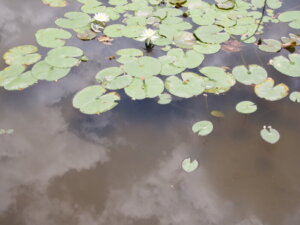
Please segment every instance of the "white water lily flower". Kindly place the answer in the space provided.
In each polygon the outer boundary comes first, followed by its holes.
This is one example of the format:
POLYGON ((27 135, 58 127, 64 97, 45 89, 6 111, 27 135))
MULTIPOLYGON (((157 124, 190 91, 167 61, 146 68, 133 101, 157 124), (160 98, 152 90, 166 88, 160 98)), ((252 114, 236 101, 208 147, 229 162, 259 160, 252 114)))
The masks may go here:
POLYGON ((158 40, 158 36, 156 35, 156 31, 151 29, 145 29, 140 38, 138 38, 138 40, 143 41, 150 41, 152 42, 156 40, 157 38, 158 40))
POLYGON ((105 13, 97 13, 94 15, 94 19, 97 21, 102 22, 108 22, 109 20, 109 16, 105 13))

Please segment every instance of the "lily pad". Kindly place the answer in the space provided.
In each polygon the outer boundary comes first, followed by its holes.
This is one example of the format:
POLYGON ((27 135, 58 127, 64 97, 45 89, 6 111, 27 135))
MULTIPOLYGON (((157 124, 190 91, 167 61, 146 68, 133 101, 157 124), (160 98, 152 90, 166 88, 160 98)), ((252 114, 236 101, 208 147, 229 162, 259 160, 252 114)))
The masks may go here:
POLYGON ((194 73, 188 72, 186 72, 181 74, 181 76, 182 80, 175 76, 171 76, 166 79, 165 84, 166 89, 172 94, 176 96, 184 98, 188 98, 199 95, 205 90, 204 82, 204 78, 194 73))
POLYGON ((286 12, 285 12, 279 15, 278 19, 282 22, 289 22, 289 26, 292 28, 296 29, 300 29, 300 11, 288 11, 286 12))
POLYGON ((236 106, 236 111, 237 111, 244 114, 250 114, 256 111, 257 109, 257 108, 256 104, 250 101, 241 101, 243 102, 239 102, 236 106))
POLYGON ((271 60, 271 64, 273 65, 275 69, 284 74, 288 76, 295 77, 300 77, 300 54, 289 54, 287 58, 283 56, 278 56, 274 58, 271 60))
POLYGON ((216 117, 221 118, 225 117, 224 113, 218 110, 213 110, 209 113, 213 116, 216 117))
POLYGON ((163 93, 157 97, 159 97, 158 103, 163 105, 165 104, 169 104, 172 100, 172 96, 170 94, 166 93, 163 93))
POLYGON ((121 37, 123 36, 122 32, 125 27, 124 25, 118 24, 112 24, 114 25, 110 25, 106 27, 105 28, 103 32, 104 32, 104 34, 110 37, 121 37))
POLYGON ((153 98, 158 96, 162 93, 164 89, 164 85, 163 81, 159 78, 157 77, 151 76, 144 79, 136 78, 135 77, 129 86, 128 86, 124 89, 126 94, 134 100, 139 99, 139 100, 147 98, 153 98))
POLYGON ((261 137, 267 142, 271 144, 274 144, 278 142, 280 138, 280 133, 275 129, 270 126, 266 127, 265 125, 264 127, 260 132, 261 137))
POLYGON ((32 76, 39 80, 56 81, 66 76, 70 72, 70 68, 60 68, 49 65, 46 61, 41 61, 39 62, 33 66, 32 71, 32 76))
POLYGON ((66 39, 70 39, 72 36, 73 35, 69 32, 62 29, 53 28, 49 28, 45 29, 42 29, 36 32, 35 36, 38 44, 44 47, 50 48, 54 48, 63 46, 65 45, 65 41, 66 39))
POLYGON ((221 45, 219 44, 210 44, 199 42, 197 42, 193 47, 194 50, 200 53, 207 54, 212 54, 216 53, 221 49, 221 45))
POLYGON ((86 26, 87 25, 91 22, 91 18, 88 14, 81 12, 68 12, 64 14, 64 17, 66 18, 59 18, 55 20, 55 24, 63 28, 72 29, 74 29, 86 26))
POLYGON ((190 69, 198 67, 202 62, 204 59, 204 58, 203 54, 193 50, 187 50, 185 53, 182 49, 176 48, 174 49, 169 50, 167 55, 175 57, 175 59, 173 63, 175 66, 184 68, 188 68, 190 69))
POLYGON ((11 65, 29 65, 33 64, 41 59, 41 55, 37 53, 38 49, 36 46, 30 45, 21 45, 23 46, 19 46, 12 48, 6 52, 3 56, 4 59, 6 64, 11 65))
POLYGON ((120 56, 124 56, 133 57, 143 56, 143 52, 141 50, 134 48, 128 48, 126 49, 122 49, 117 51, 116 54, 120 56))
POLYGON ((212 122, 204 120, 205 121, 199 121, 195 123, 192 127, 192 131, 195 133, 196 133, 201 136, 205 136, 209 134, 213 131, 213 126, 212 122))
POLYGON ((90 86, 85 88, 76 94, 73 99, 73 106, 78 109, 83 113, 88 114, 100 114, 104 112, 108 111, 117 106, 119 99, 120 101, 120 96, 115 92, 106 93, 106 89, 99 85, 93 85, 95 86, 90 86))
POLYGON ((290 100, 294 102, 300 103, 300 92, 299 91, 296 91, 292 92, 289 96, 290 100))
POLYGON ((221 9, 226 9, 226 10, 234 8, 235 4, 235 0, 215 0, 216 4, 217 7, 221 9))
POLYGON ((278 41, 273 39, 263 39, 262 42, 262 44, 258 45, 258 48, 263 51, 268 52, 277 52, 281 50, 281 46, 282 46, 281 42, 278 41))
POLYGON ((79 63, 80 61, 81 60, 74 57, 79 57, 83 55, 83 51, 80 49, 76 47, 68 46, 63 46, 65 47, 60 47, 53 49, 48 52, 48 56, 45 59, 46 62, 50 65, 54 67, 67 68, 72 67, 79 63))
POLYGON ((232 71, 233 76, 235 77, 237 81, 246 85, 258 84, 264 81, 267 77, 267 71, 262 67, 258 65, 252 64, 254 65, 249 65, 247 69, 246 66, 242 65, 234 67, 232 71))
POLYGON ((190 158, 188 158, 182 161, 182 168, 184 171, 189 173, 192 172, 197 169, 199 164, 197 160, 193 160, 192 163, 190 158))
POLYGON ((14 76, 12 76, 6 79, 2 82, 3 85, 6 90, 22 90, 36 83, 37 83, 37 79, 35 79, 32 75, 31 71, 27 71, 27 72, 14 76))
POLYGON ((223 28, 220 27, 215 25, 211 25, 209 26, 204 26, 197 28, 194 32, 194 33, 202 42, 207 43, 221 43, 227 41, 230 37, 229 33, 223 32, 223 28))
POLYGON ((67 1, 65 0, 42 0, 43 3, 50 6, 51 7, 65 7, 67 5, 67 1))
POLYGON ((146 56, 142 56, 144 57, 137 58, 134 60, 130 62, 124 64, 124 71, 129 75, 134 76, 132 77, 146 78, 154 75, 158 75, 160 73, 161 69, 161 64, 158 59, 152 57, 146 56))
POLYGON ((263 98, 270 101, 274 101, 279 100, 287 96, 288 94, 289 89, 288 86, 282 83, 278 84, 279 85, 274 86, 274 80, 271 78, 267 78, 266 80, 259 84, 255 85, 255 92, 258 97, 263 98))
POLYGON ((6 67, 4 70, 0 71, 0 86, 4 86, 7 81, 8 80, 9 80, 13 77, 15 77, 21 74, 25 71, 26 67, 22 65, 11 65, 13 66, 6 67))

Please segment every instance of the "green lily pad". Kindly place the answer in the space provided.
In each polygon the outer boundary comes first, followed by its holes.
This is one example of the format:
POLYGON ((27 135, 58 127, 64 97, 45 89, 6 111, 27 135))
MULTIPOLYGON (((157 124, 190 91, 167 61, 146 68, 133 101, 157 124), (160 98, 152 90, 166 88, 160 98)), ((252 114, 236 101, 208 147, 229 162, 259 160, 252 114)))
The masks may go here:
POLYGON ((27 72, 14 76, 12 76, 6 79, 2 82, 3 86, 6 90, 22 90, 31 86, 36 83, 37 83, 37 79, 35 79, 32 75, 31 71, 27 71, 27 72))
POLYGON ((167 55, 175 57, 175 59, 173 63, 175 66, 184 68, 188 68, 190 69, 198 67, 202 62, 204 59, 204 58, 203 54, 193 50, 187 50, 185 53, 182 49, 178 48, 173 49, 169 50, 167 55))
POLYGON ((271 60, 271 64, 273 65, 275 69, 284 74, 288 76, 295 77, 300 77, 300 54, 289 54, 287 58, 283 56, 278 56, 274 58, 271 60))
POLYGON ((237 81, 246 85, 258 84, 264 81, 267 77, 267 72, 263 67, 253 64, 255 65, 249 65, 247 69, 246 66, 242 65, 234 67, 232 71, 233 76, 235 77, 237 81))
POLYGON ((193 34, 189 32, 183 31, 174 36, 174 42, 177 47, 187 49, 192 49, 194 44, 196 43, 196 40, 193 34))
POLYGON ((279 15, 278 19, 282 22, 289 22, 289 26, 292 28, 296 29, 300 29, 300 11, 287 11, 279 15))
POLYGON ((51 7, 65 7, 67 5, 67 1, 65 0, 42 0, 43 3, 50 6, 51 7))
POLYGON ((294 102, 300 103, 300 92, 299 91, 296 91, 292 92, 289 96, 290 100, 294 102))
POLYGON ((66 76, 70 72, 70 68, 60 68, 49 65, 46 61, 41 61, 39 62, 33 66, 32 71, 32 76, 39 80, 56 81, 66 76))
POLYGON ((205 90, 204 82, 204 78, 194 73, 188 72, 186 72, 181 74, 181 76, 182 80, 175 76, 171 76, 166 79, 165 84, 166 89, 172 94, 176 96, 184 98, 188 98, 199 95, 205 90))
POLYGON ((91 22, 91 18, 88 14, 81 12, 68 12, 64 14, 64 17, 66 18, 59 18, 55 20, 55 24, 63 28, 72 29, 74 29, 86 26, 87 25, 91 22))
POLYGON ((273 39, 263 39, 262 42, 262 44, 258 45, 258 48, 263 51, 268 52, 277 52, 281 50, 281 46, 282 46, 281 42, 278 41, 273 39))
POLYGON ((195 134, 196 133, 201 136, 205 136, 209 134, 213 131, 213 126, 212 122, 204 120, 205 121, 200 121, 195 123, 194 125, 193 123, 192 130, 195 134))
POLYGON ((104 34, 110 37, 121 37, 123 36, 122 32, 125 27, 124 25, 118 24, 112 24, 114 25, 110 25, 106 27, 105 28, 103 32, 104 32, 104 34))
POLYGON ((104 87, 111 90, 115 90, 122 89, 126 87, 131 83, 133 78, 132 77, 128 75, 124 75, 124 71, 121 68, 117 67, 109 67, 97 73, 96 78, 97 81, 104 87))
POLYGON ((206 90, 205 91, 209 93, 219 94, 228 91, 231 87, 235 85, 236 82, 232 74, 229 73, 225 71, 225 69, 218 67, 203 67, 203 68, 199 70, 199 71, 203 74, 208 78, 205 80, 204 86, 206 90))
POLYGON ((62 29, 52 28, 48 28, 46 29, 41 29, 36 32, 35 36, 38 44, 44 47, 50 48, 54 48, 64 46, 65 42, 66 39, 70 39, 72 36, 73 35, 69 32, 62 29))
POLYGON ((161 69, 161 64, 159 60, 155 58, 147 56, 142 56, 144 57, 136 58, 135 60, 124 64, 124 71, 129 75, 134 76, 132 77, 146 78, 154 75, 158 75, 160 73, 161 69))
POLYGON ((211 44, 199 42, 197 42, 193 47, 194 50, 200 53, 207 54, 212 54, 216 53, 221 49, 221 45, 219 44, 211 44))
POLYGON ((106 89, 99 85, 93 85, 95 86, 90 86, 83 89, 76 94, 73 99, 73 106, 78 109, 83 113, 88 114, 100 114, 104 112, 108 111, 117 106, 119 99, 120 101, 120 96, 115 92, 106 93, 106 89))
POLYGON ((83 51, 80 49, 76 47, 68 46, 63 46, 65 47, 60 47, 53 49, 49 51, 47 56, 45 59, 46 62, 50 65, 54 67, 67 68, 72 67, 76 65, 80 62, 80 60, 74 57, 79 57, 83 55, 83 51))
POLYGON ((13 66, 6 67, 4 70, 0 71, 0 86, 4 86, 7 80, 9 80, 13 77, 15 77, 21 74, 25 71, 26 67, 22 65, 11 65, 13 66))
POLYGON ((242 101, 237 104, 235 108, 236 108, 236 112, 237 111, 244 114, 250 114, 256 111, 257 109, 257 108, 256 104, 250 101, 242 101))
POLYGON ((234 8, 235 4, 235 0, 215 0, 216 4, 217 7, 221 9, 226 9, 226 10, 234 8))
POLYGON ((182 168, 184 171, 189 173, 192 172, 197 169, 199 164, 197 160, 193 160, 192 163, 190 158, 188 158, 182 161, 182 168))
POLYGON ((21 45, 23 46, 19 46, 12 48, 6 52, 3 56, 4 59, 6 64, 11 65, 29 65, 33 64, 41 59, 41 55, 37 53, 38 49, 36 46, 30 45, 21 45))
POLYGON ((265 125, 264 127, 260 132, 261 137, 267 142, 271 144, 274 144, 278 142, 280 138, 280 133, 275 129, 270 126, 266 127, 265 125))
POLYGON ((139 100, 147 98, 153 98, 158 96, 162 93, 164 89, 164 85, 163 81, 159 78, 157 77, 151 76, 144 79, 136 78, 135 77, 129 86, 128 86, 124 89, 126 94, 134 100, 139 99, 139 100))
POLYGON ((230 37, 231 36, 227 33, 221 31, 223 31, 223 28, 220 27, 215 25, 211 25, 209 26, 204 26, 197 28, 194 32, 194 33, 202 42, 207 43, 221 43, 227 41, 230 37))
POLYGON ((163 104, 161 105, 168 104, 172 101, 172 96, 170 94, 166 93, 162 93, 162 94, 157 97, 159 97, 158 104, 163 104))
POLYGON ((187 68, 183 67, 179 67, 174 64, 176 57, 166 55, 158 58, 161 63, 161 70, 160 75, 167 76, 174 75, 178 74, 182 72, 187 68))
POLYGON ((279 100, 287 96, 288 94, 289 89, 288 86, 282 83, 278 84, 279 85, 274 86, 274 80, 271 78, 267 78, 266 80, 259 84, 255 85, 255 92, 258 97, 263 98, 270 101, 274 101, 279 100))

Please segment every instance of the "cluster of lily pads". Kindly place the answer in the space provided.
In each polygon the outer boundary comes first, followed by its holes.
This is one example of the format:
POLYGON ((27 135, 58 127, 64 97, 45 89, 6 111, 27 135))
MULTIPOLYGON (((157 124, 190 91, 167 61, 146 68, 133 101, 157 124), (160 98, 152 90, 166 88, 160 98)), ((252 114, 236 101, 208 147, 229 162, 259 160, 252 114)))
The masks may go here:
MULTIPOLYGON (((110 0, 105 4, 97 0, 78 0, 82 5, 80 12, 66 12, 63 18, 56 19, 55 24, 60 28, 48 28, 37 31, 36 36, 37 43, 43 47, 51 49, 42 61, 37 47, 30 45, 16 47, 9 50, 4 56, 5 61, 9 66, 0 72, 0 85, 9 90, 20 90, 35 84, 39 80, 57 81, 70 73, 71 68, 86 60, 81 49, 71 46, 65 46, 65 42, 73 36, 67 29, 76 33, 78 38, 82 40, 93 40, 99 34, 114 38, 124 37, 145 43, 146 48, 149 52, 153 47, 161 49, 161 55, 157 58, 145 55, 145 51, 135 48, 120 49, 116 53, 119 66, 104 68, 95 75, 95 80, 98 84, 87 87, 77 93, 73 99, 73 106, 86 114, 100 114, 117 106, 121 98, 118 92, 122 89, 132 100, 141 100, 147 98, 157 98, 159 104, 169 104, 174 96, 181 98, 189 98, 203 94, 220 94, 229 91, 237 82, 253 86, 257 96, 270 101, 280 100, 288 95, 289 89, 284 83, 276 84, 264 68, 258 65, 238 65, 231 69, 213 66, 201 67, 202 62, 207 54, 214 54, 221 50, 221 45, 231 40, 252 44, 263 51, 272 52, 277 52, 283 49, 294 49, 299 45, 300 39, 298 35, 292 34, 288 37, 282 38, 281 42, 271 39, 257 40, 257 34, 263 33, 265 23, 287 22, 291 28, 300 29, 300 11, 290 11, 282 13, 277 17, 274 10, 280 8, 282 4, 279 0, 216 0, 214 4, 210 4, 203 0, 110 0), (26 67, 35 64, 27 72, 26 67)), ((270 64, 282 74, 292 77, 300 77, 300 53, 291 53, 288 57, 277 56, 270 60, 270 64)), ((213 124, 209 121, 198 121, 192 128, 195 133, 204 136, 212 132, 213 124)), ((257 108, 255 103, 248 101, 242 101, 236 105, 236 110, 241 113, 247 114, 255 112, 257 108)), ((267 142, 276 143, 270 138, 276 129, 265 127, 260 134, 267 142)), ((65 7, 68 0, 42 0, 45 4, 55 7, 65 7)), ((300 102, 300 92, 295 91, 290 94, 290 99, 295 102, 300 102)))

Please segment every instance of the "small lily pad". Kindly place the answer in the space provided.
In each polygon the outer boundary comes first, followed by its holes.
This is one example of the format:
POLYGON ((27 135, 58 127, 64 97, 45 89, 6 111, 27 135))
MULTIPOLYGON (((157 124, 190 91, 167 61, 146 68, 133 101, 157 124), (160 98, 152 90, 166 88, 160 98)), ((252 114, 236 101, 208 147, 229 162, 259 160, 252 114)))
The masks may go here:
POLYGON ((51 7, 65 7, 67 5, 67 1, 65 0, 42 0, 43 3, 50 6, 51 7))
POLYGON ((277 52, 281 50, 281 46, 282 46, 281 42, 278 41, 273 39, 263 39, 262 42, 262 44, 258 45, 258 47, 261 51, 270 52, 277 52))
POLYGON ((204 120, 205 121, 200 121, 195 123, 194 125, 193 123, 192 130, 195 134, 196 133, 201 136, 205 136, 209 134, 213 131, 213 126, 212 122, 204 120))
POLYGON ((55 24, 63 28, 72 29, 80 28, 85 26, 89 24, 91 22, 91 18, 88 14, 81 12, 68 12, 64 14, 64 17, 66 18, 59 18, 55 20, 55 24))
POLYGON ((202 42, 209 43, 221 43, 227 41, 230 37, 229 33, 223 32, 223 28, 220 27, 215 25, 211 25, 209 26, 204 26, 200 27, 194 31, 194 33, 202 42))
POLYGON ((288 94, 289 89, 288 86, 282 83, 278 84, 279 85, 274 86, 274 80, 271 78, 267 78, 266 80, 259 84, 255 85, 255 92, 258 97, 263 98, 270 101, 274 101, 279 100, 287 96, 288 94))
POLYGON ((19 46, 12 48, 6 52, 3 56, 4 59, 6 64, 11 65, 29 65, 33 64, 41 59, 41 55, 37 53, 38 49, 36 46, 30 45, 21 45, 23 46, 19 46))
POLYGON ((93 85, 95 86, 90 86, 85 88, 76 94, 73 99, 73 106, 78 109, 83 113, 88 114, 100 114, 104 112, 108 111, 117 106, 119 99, 120 101, 120 96, 115 92, 106 93, 106 89, 99 85, 93 85))
POLYGON ((50 48, 54 48, 63 46, 65 44, 65 40, 68 39, 70 39, 72 36, 73 35, 69 32, 62 29, 52 28, 48 28, 46 29, 42 29, 37 31, 35 35, 36 39, 38 44, 44 47, 50 48))
POLYGON ((116 54, 120 56, 134 57, 143 56, 143 52, 141 50, 134 48, 129 48, 125 49, 122 49, 117 51, 116 54))
POLYGON ((66 76, 70 72, 70 68, 60 68, 49 65, 46 61, 41 61, 39 62, 33 66, 32 71, 32 76, 40 80, 55 81, 56 81, 66 76))
POLYGON ((283 56, 278 56, 271 60, 271 64, 273 65, 275 69, 284 74, 288 76, 295 77, 300 77, 300 54, 289 54, 287 58, 283 56))
POLYGON ((159 97, 158 104, 163 104, 161 105, 168 104, 172 101, 172 96, 170 94, 166 93, 162 93, 162 94, 157 97, 159 97))
POLYGON ((64 47, 59 47, 51 50, 49 51, 47 56, 45 59, 46 62, 50 65, 54 67, 67 68, 72 67, 79 63, 80 61, 81 60, 74 57, 79 57, 83 55, 83 51, 79 48, 70 46, 62 46, 64 47))
POLYGON ((192 163, 190 158, 188 158, 182 161, 182 168, 184 171, 189 173, 192 172, 197 169, 199 164, 197 160, 193 160, 192 163))
POLYGON ((290 100, 294 102, 300 103, 300 92, 299 91, 296 91, 292 92, 289 96, 290 100))
POLYGON ((246 85, 258 84, 264 81, 267 77, 267 71, 262 67, 258 65, 249 65, 247 69, 246 66, 242 65, 241 65, 233 68, 232 73, 236 80, 246 85))
POLYGON ((237 111, 244 114, 250 114, 256 111, 257 109, 257 105, 254 103, 250 101, 242 101, 237 104, 235 108, 236 108, 236 112, 237 111))
POLYGON ((275 129, 270 126, 266 127, 265 125, 264 127, 260 132, 261 137, 267 142, 271 144, 274 144, 278 142, 280 138, 280 133, 275 129))

